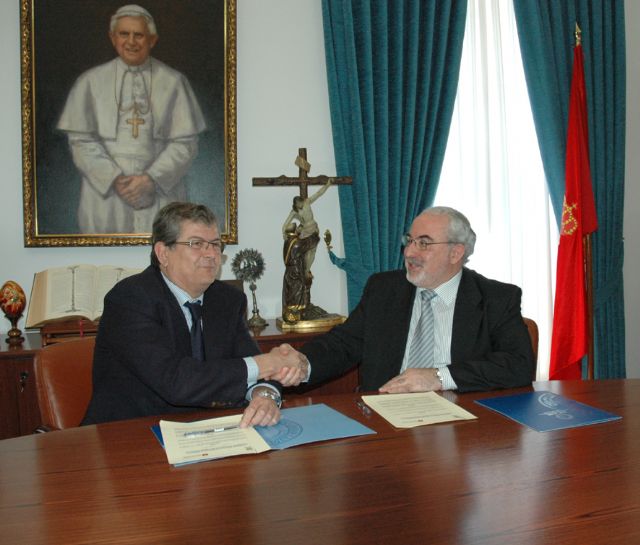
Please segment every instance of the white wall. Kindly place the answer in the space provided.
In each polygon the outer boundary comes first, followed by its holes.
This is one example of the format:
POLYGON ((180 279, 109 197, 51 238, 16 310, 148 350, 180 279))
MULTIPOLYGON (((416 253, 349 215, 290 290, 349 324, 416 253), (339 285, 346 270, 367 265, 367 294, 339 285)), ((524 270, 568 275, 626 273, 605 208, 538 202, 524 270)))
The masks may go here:
MULTIPOLYGON (((266 263, 266 271, 257 288, 258 303, 262 317, 277 317, 280 313, 283 267, 281 226, 290 209, 292 198, 297 192, 292 188, 253 188, 250 178, 258 176, 297 175, 299 169, 293 164, 299 147, 307 147, 312 174, 335 174, 327 91, 320 4, 319 0, 237 0, 237 97, 239 245, 227 248, 228 260, 221 276, 232 279, 230 263, 237 250, 253 247, 263 253, 266 263)), ((19 18, 19 1, 1 0, 0 5, 0 60, 5 80, 0 87, 0 190, 0 284, 9 279, 17 281, 29 296, 33 274, 46 268, 77 263, 116 264, 133 267, 147 266, 150 247, 46 248, 24 248, 23 243, 19 18)), ((345 274, 331 264, 324 247, 319 247, 313 269, 315 278, 311 301, 331 312, 347 313, 345 274)), ((338 196, 336 188, 330 190, 314 204, 314 213, 322 233, 327 228, 332 231, 334 252, 343 255, 338 196)), ((0 315, 0 332, 6 333, 11 325, 0 315)), ((24 317, 19 326, 24 327, 24 317)))
MULTIPOLYGON (((335 174, 327 94, 320 0, 237 0, 238 78, 238 167, 239 245, 228 249, 229 259, 242 248, 255 248, 263 253, 267 265, 265 275, 258 283, 258 302, 262 317, 276 317, 280 311, 282 264, 280 227, 289 209, 294 190, 286 188, 252 188, 251 177, 298 173, 293 163, 299 147, 307 147, 313 174, 335 174)), ((3 68, 4 81, 0 87, 0 200, 0 284, 10 278, 21 284, 28 295, 34 273, 45 268, 76 263, 113 264, 144 266, 148 261, 149 247, 109 248, 23 248, 20 89, 19 1, 1 0, 0 5, 0 64, 3 68)), ((640 156, 636 147, 640 139, 640 59, 632 53, 640 49, 640 37, 633 30, 640 27, 640 1, 626 0, 627 80, 627 159, 625 225, 625 276, 627 373, 640 378, 640 243, 640 214, 636 213, 640 195, 640 156)), ((345 313, 347 305, 344 274, 331 265, 324 250, 319 248, 314 266, 313 302, 331 311, 345 313)), ((322 233, 327 227, 334 233, 334 252, 343 256, 337 189, 332 189, 313 206, 322 233)), ((10 323, 0 316, 0 332, 6 333, 10 323)), ((222 276, 232 277, 228 264, 222 276)))
MULTIPOLYGON (((312 175, 336 173, 329 110, 320 0, 281 0, 265 2, 260 0, 238 0, 238 175, 240 214, 239 235, 240 247, 251 247, 261 250, 268 264, 265 278, 259 285, 259 305, 263 316, 273 317, 280 314, 283 270, 281 226, 291 209, 292 199, 299 192, 292 188, 259 188, 251 186, 251 178, 284 174, 297 176, 299 169, 293 164, 300 147, 306 147, 312 175)), ((321 240, 313 267, 314 278, 311 301, 331 312, 347 313, 345 274, 331 264, 321 240)), ((312 206, 322 235, 328 227, 334 236, 334 253, 343 256, 342 237, 337 188, 332 188, 312 206)), ((310 195, 319 188, 310 186, 310 195)))
POLYGON ((640 141, 640 58, 637 53, 640 49, 640 37, 637 31, 640 26, 640 3, 636 0, 625 0, 627 68, 626 127, 626 140, 625 219, 623 229, 625 245, 624 283, 625 287, 626 355, 627 377, 632 378, 640 378, 640 337, 639 333, 640 315, 640 215, 637 210, 640 200, 640 154, 637 146, 640 141))

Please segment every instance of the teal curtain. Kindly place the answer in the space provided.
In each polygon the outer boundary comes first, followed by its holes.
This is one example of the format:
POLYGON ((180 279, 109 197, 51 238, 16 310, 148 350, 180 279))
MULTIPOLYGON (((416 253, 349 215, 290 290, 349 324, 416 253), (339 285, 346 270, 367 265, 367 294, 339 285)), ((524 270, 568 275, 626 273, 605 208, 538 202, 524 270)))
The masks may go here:
POLYGON ((466 15, 466 0, 323 0, 322 5, 330 105, 337 172, 338 176, 353 176, 353 185, 339 188, 345 255, 343 260, 332 255, 333 262, 346 271, 350 310, 358 302, 366 279, 375 272, 397 268, 402 264, 400 238, 418 213, 433 202, 445 152, 457 87, 466 15))
POLYGON ((592 180, 598 217, 599 227, 593 238, 594 310, 595 332, 595 378, 620 378, 625 376, 625 356, 623 281, 623 218, 625 139, 625 88, 626 84, 624 0, 513 0, 526 79, 542 158, 556 217, 560 224, 565 183, 566 135, 575 23, 581 26, 585 68, 592 180))

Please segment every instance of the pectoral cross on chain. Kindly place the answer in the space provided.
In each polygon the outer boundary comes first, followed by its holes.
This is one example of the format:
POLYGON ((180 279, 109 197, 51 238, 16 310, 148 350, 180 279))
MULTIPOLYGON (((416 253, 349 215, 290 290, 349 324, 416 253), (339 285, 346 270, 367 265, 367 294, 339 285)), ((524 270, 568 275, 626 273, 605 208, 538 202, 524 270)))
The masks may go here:
POLYGON ((332 185, 348 185, 352 184, 352 178, 347 176, 343 177, 331 177, 324 175, 320 175, 313 177, 308 177, 311 166, 307 161, 307 148, 299 148, 297 157, 295 163, 299 168, 299 175, 297 178, 293 177, 288 177, 283 174, 278 177, 266 178, 256 177, 252 178, 253 186, 300 186, 300 197, 305 199, 308 198, 308 185, 325 185, 330 178, 332 185))
POLYGON ((145 119, 138 117, 138 113, 137 108, 134 108, 133 113, 133 117, 126 120, 126 123, 132 125, 132 137, 137 139, 139 135, 139 130, 138 126, 145 124, 145 119))

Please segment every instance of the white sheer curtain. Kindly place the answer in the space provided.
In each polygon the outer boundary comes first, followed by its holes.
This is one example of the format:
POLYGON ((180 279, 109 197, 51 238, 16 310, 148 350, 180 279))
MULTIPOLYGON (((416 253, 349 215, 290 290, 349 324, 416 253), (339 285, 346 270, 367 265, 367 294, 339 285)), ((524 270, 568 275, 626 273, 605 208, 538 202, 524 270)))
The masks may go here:
POLYGON ((548 379, 550 341, 558 234, 545 181, 523 72, 512 0, 469 0, 459 86, 453 120, 435 204, 453 206, 467 215, 478 237, 475 252, 468 265, 486 276, 518 285, 523 289, 523 315, 535 320, 540 330, 538 365, 538 379, 548 379))

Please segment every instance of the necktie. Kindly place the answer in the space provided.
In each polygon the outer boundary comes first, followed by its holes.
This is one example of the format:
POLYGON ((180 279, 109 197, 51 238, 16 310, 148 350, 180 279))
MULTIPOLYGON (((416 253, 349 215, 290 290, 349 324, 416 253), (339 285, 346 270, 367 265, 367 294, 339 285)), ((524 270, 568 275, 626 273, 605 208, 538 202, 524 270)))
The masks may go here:
POLYGON ((204 361, 204 349, 203 334, 201 325, 202 307, 200 301, 194 302, 187 302, 183 304, 189 309, 192 318, 191 335, 192 356, 200 361, 204 361))
POLYGON ((436 292, 426 289, 421 292, 421 312, 411 344, 409 356, 408 367, 419 368, 433 367, 434 337, 434 319, 430 301, 436 296, 436 292))

